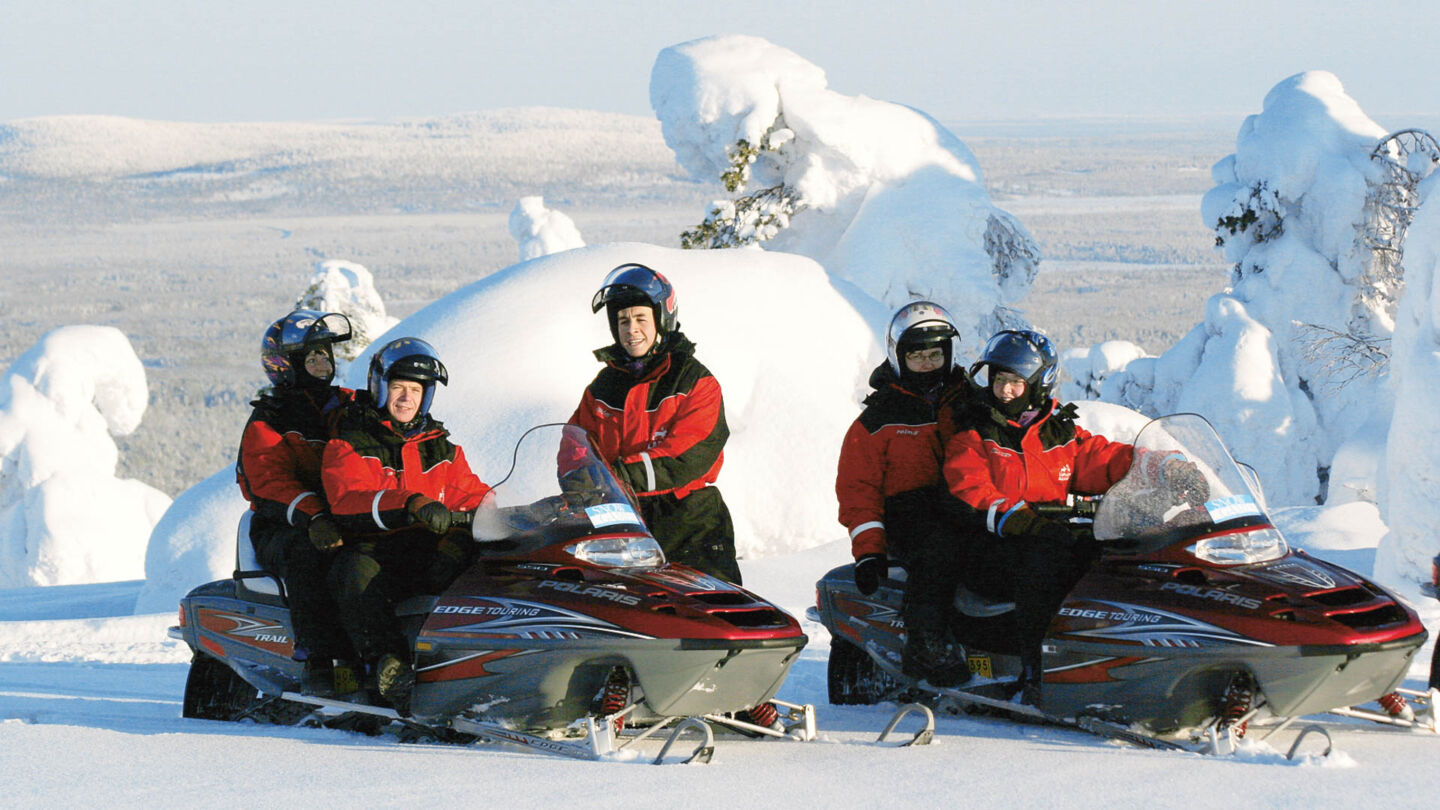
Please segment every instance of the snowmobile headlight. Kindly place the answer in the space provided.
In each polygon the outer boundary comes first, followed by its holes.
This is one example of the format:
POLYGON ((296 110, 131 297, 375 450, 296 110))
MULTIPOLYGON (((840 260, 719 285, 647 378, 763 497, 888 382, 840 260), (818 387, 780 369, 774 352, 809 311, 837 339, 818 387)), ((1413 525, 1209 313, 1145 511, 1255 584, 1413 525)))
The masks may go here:
POLYGON ((1272 527, 1267 527, 1250 531, 1233 533, 1201 540, 1189 547, 1188 551, 1200 560, 1217 565, 1238 565, 1265 562, 1285 556, 1289 551, 1288 545, 1280 532, 1272 527))
POLYGON ((633 536, 592 539, 565 546, 565 551, 575 558, 598 566, 610 568, 635 568, 663 566, 666 562, 662 549, 651 536, 633 536))

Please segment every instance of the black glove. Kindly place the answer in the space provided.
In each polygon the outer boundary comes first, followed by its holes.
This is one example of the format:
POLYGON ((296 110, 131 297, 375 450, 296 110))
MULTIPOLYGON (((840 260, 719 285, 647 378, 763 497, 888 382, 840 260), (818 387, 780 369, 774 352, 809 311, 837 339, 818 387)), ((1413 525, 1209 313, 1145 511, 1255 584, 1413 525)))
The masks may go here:
POLYGON ((1075 536, 1066 523, 1044 518, 1037 518, 1029 531, 1030 535, 1064 546, 1072 545, 1075 541, 1075 536))
POLYGON ((878 589, 881 578, 887 575, 889 563, 886 553, 868 553, 861 556, 857 561, 854 567, 854 580, 859 591, 864 595, 872 595, 878 589))
POLYGON ((1171 458, 1166 461, 1162 469, 1163 481, 1167 488, 1176 495, 1178 501, 1186 503, 1193 507, 1200 507, 1209 497, 1209 486, 1205 476, 1194 462, 1178 458, 1171 458))
POLYGON ((1075 540, 1067 524, 1040 516, 1036 511, 1027 506, 1018 510, 1003 521, 1001 536, 1006 537, 1019 537, 1026 536, 1047 539, 1062 545, 1069 545, 1075 540))
POLYGON ((411 498, 407 505, 407 510, 411 515, 413 523, 423 525, 434 534, 443 535, 449 531, 451 524, 451 512, 444 504, 423 496, 418 495, 411 498))
POLYGON ((308 536, 311 543, 317 550, 324 551, 332 550, 341 546, 343 542, 341 532, 331 516, 326 513, 320 513, 311 518, 308 527, 308 536))
POLYGON ((561 490, 568 504, 579 507, 593 506, 603 502, 605 495, 605 490, 595 479, 589 467, 580 467, 561 476, 560 483, 561 490))

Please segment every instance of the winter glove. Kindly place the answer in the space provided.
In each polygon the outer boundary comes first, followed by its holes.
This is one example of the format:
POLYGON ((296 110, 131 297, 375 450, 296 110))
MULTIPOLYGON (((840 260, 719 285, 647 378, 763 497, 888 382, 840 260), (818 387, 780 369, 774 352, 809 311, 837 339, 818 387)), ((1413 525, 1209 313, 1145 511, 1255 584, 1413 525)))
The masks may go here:
POLYGON ((589 467, 581 467, 564 474, 560 479, 561 491, 568 503, 573 506, 583 507, 596 505, 604 501, 604 488, 595 480, 589 467))
POLYGON ((339 548, 343 542, 341 532, 331 516, 326 513, 319 513, 310 520, 308 527, 308 536, 311 543, 317 550, 327 551, 339 548))
POLYGON ((418 524, 422 525, 434 534, 443 535, 449 531, 451 524, 451 512, 445 505, 422 495, 417 495, 410 498, 407 504, 406 508, 412 518, 412 524, 418 524))
POLYGON ((868 553, 861 556, 857 561, 854 568, 854 581, 860 593, 867 596, 874 594, 878 588, 881 578, 887 574, 889 565, 887 555, 883 553, 868 553))
POLYGON ((1065 523, 1042 517, 1028 506, 1023 507, 1007 517, 1003 522, 1000 534, 1004 537, 1017 537, 1022 536, 1037 537, 1052 541, 1061 545, 1069 545, 1074 542, 1074 535, 1065 523))
POLYGON ((1065 523, 1044 518, 1038 518, 1034 523, 1029 533, 1031 536, 1043 539, 1064 547, 1072 545, 1075 541, 1074 535, 1065 523))
POLYGON ((1200 507, 1209 498, 1209 487, 1206 478, 1195 463, 1181 458, 1169 458, 1162 468, 1162 478, 1167 488, 1176 495, 1178 501, 1186 503, 1193 507, 1200 507))

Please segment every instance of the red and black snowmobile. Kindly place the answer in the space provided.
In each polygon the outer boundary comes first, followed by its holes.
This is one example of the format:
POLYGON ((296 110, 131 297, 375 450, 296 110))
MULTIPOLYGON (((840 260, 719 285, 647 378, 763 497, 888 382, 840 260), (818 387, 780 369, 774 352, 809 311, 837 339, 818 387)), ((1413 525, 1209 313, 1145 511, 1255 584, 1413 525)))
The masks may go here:
POLYGON ((252 718, 280 722, 395 722, 411 732, 446 738, 477 737, 580 758, 597 758, 667 728, 671 743, 687 727, 702 737, 694 755, 708 758, 713 722, 754 735, 814 738, 814 709, 774 700, 774 695, 807 641, 794 617, 747 591, 683 565, 670 564, 640 519, 632 493, 598 456, 583 430, 570 425, 543 425, 529 430, 517 444, 512 472, 494 490, 497 506, 455 516, 472 524, 475 560, 443 593, 415 597, 396 606, 412 647, 417 678, 406 719, 364 689, 336 699, 301 694, 303 663, 293 660, 294 643, 282 582, 255 564, 246 527, 241 523, 237 569, 231 578, 202 585, 183 598, 173 635, 194 651, 183 707, 185 716, 226 720, 252 718))
POLYGON ((895 568, 872 597, 858 593, 850 564, 833 569, 817 585, 817 607, 811 616, 833 633, 829 662, 829 698, 835 704, 865 704, 917 695, 964 708, 986 707, 1146 744, 1217 749, 1220 732, 1242 733, 1248 723, 1280 724, 1305 715, 1330 712, 1435 730, 1434 693, 1397 689, 1428 634, 1411 608, 1368 579, 1291 547, 1267 517, 1254 472, 1235 463, 1208 422, 1195 414, 1179 414, 1150 422, 1136 438, 1136 463, 1103 498, 1044 509, 1068 512, 1075 530, 1093 534, 1099 556, 1058 609, 1043 645, 1043 683, 1038 707, 1012 700, 1020 668, 1011 604, 988 602, 960 588, 953 622, 955 635, 967 647, 973 679, 956 688, 936 688, 901 674, 903 570, 895 568), (1162 465, 1142 463, 1149 453, 1181 454, 1201 469, 1209 487, 1203 502, 1193 503, 1150 473, 1162 465), (1374 710, 1352 708, 1371 701, 1381 704, 1374 710))

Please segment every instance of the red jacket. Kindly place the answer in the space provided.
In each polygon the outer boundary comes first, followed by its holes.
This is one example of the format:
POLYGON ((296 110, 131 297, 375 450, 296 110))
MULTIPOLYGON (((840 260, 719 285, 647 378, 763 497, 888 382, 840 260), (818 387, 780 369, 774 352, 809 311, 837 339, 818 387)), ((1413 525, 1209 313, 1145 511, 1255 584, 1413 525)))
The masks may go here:
POLYGON ((1074 423, 1075 409, 1052 400, 1046 411, 1025 427, 1009 420, 979 400, 956 416, 952 434, 945 444, 944 478, 951 493, 983 515, 986 529, 997 534, 1005 517, 1028 503, 1061 502, 1068 493, 1097 494, 1105 492, 1129 470, 1134 448, 1090 433, 1074 423))
POLYGON ((343 531, 364 534, 391 532, 412 525, 406 507, 409 500, 418 494, 440 502, 454 511, 468 511, 478 507, 490 488, 471 471, 461 448, 448 440, 449 434, 440 422, 426 417, 426 425, 408 437, 393 429, 388 415, 371 407, 368 396, 361 395, 346 411, 335 438, 326 445, 323 458, 322 478, 332 513, 343 531))
POLYGON ((251 405, 255 407, 242 435, 236 471, 237 481, 252 510, 265 517, 292 526, 304 527, 312 517, 327 509, 320 474, 322 455, 341 407, 353 398, 354 391, 332 386, 321 393, 295 388, 264 395, 251 405))
POLYGON ((941 484, 942 445, 937 430, 937 407, 964 395, 968 385, 962 372, 950 378, 936 403, 901 386, 887 362, 873 371, 869 382, 875 390, 865 401, 865 408, 847 431, 841 449, 835 486, 839 509, 839 520, 850 533, 853 557, 885 552, 889 546, 884 521, 886 498, 904 492, 941 484))
POLYGON ((720 383, 693 357, 694 345, 679 332, 665 336, 671 347, 637 372, 633 371, 615 346, 596 351, 596 356, 607 364, 588 387, 570 421, 594 435, 597 449, 642 498, 669 493, 678 499, 715 482, 723 462, 723 447, 728 437, 720 383))

